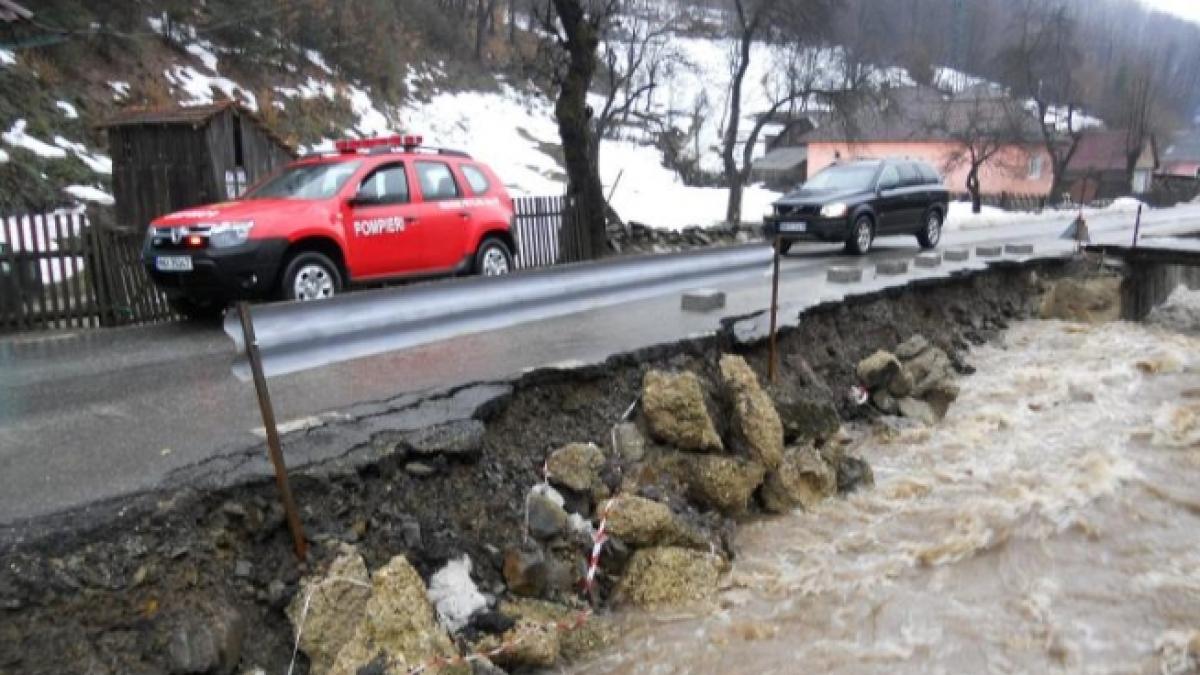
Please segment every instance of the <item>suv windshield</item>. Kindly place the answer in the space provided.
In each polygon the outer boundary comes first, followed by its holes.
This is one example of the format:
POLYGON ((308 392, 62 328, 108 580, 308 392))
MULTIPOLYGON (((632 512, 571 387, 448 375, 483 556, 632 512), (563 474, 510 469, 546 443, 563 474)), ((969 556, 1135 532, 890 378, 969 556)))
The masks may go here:
POLYGON ((802 187, 807 191, 831 191, 864 190, 869 189, 878 168, 878 164, 855 164, 830 167, 820 172, 805 183, 802 187))
POLYGON ((347 181, 361 165, 361 161, 335 162, 298 165, 289 167, 244 195, 243 199, 257 199, 284 198, 318 200, 330 198, 337 194, 347 181))

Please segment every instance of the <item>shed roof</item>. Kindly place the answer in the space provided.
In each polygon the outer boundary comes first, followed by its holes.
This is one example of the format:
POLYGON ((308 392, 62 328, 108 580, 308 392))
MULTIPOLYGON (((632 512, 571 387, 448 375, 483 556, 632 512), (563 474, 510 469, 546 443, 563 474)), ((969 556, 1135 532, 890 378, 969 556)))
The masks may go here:
POLYGON ((1127 160, 1126 150, 1127 132, 1122 130, 1112 131, 1090 131, 1082 134, 1077 148, 1068 165, 1068 171, 1077 172, 1092 172, 1125 171, 1127 160))
POLYGON ((134 107, 125 109, 99 124, 100 128, 107 129, 111 128, 162 125, 185 125, 195 127, 205 126, 218 115, 231 110, 249 119, 269 137, 294 155, 297 154, 292 145, 284 140, 254 112, 238 102, 228 100, 216 103, 196 106, 150 107, 134 107))
POLYGON ((1163 162, 1200 162, 1200 128, 1194 128, 1189 130, 1179 132, 1172 136, 1170 143, 1163 153, 1162 158, 1163 162))
POLYGON ((753 163, 753 170, 780 171, 785 171, 793 169, 807 160, 808 148, 802 147, 782 147, 774 149, 753 163))

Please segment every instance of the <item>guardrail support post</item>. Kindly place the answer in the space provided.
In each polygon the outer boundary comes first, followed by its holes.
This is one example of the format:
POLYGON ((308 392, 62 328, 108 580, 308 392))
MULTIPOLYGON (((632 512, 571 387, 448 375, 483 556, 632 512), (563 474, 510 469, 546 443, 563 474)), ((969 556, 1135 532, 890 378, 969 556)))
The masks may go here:
POLYGON ((781 248, 781 238, 777 235, 774 240, 773 247, 773 270, 769 346, 769 363, 768 367, 769 379, 773 385, 777 380, 777 322, 781 248))
POLYGON ((262 365, 248 304, 244 301, 238 303, 237 308, 244 336, 246 353, 251 370, 267 438, 269 456, 274 468, 277 484, 298 559, 302 561, 306 559, 307 545, 296 505, 291 491, 274 413, 262 365))

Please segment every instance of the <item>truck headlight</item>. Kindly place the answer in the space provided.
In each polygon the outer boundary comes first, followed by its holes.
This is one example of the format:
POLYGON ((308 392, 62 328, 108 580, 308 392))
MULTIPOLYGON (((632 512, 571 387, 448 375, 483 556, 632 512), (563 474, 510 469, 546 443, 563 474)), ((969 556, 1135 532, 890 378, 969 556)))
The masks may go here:
POLYGON ((215 248, 221 248, 237 246, 247 241, 254 226, 254 221, 243 221, 241 222, 225 222, 214 224, 209 231, 209 246, 215 248))
POLYGON ((835 203, 824 206, 821 210, 821 216, 825 218, 839 218, 845 216, 847 212, 847 205, 844 203, 835 203))

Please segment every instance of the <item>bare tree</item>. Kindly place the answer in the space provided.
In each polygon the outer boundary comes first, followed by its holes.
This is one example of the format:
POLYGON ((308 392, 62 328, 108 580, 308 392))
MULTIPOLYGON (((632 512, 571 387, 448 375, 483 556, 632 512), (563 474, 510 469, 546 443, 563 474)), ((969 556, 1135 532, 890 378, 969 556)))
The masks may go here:
POLYGON ((646 104, 642 114, 643 119, 650 119, 650 100, 653 92, 659 85, 659 78, 669 74, 671 64, 679 60, 681 55, 670 45, 669 37, 676 17, 660 18, 644 12, 631 12, 614 23, 614 28, 604 43, 602 59, 603 71, 599 84, 605 100, 596 115, 596 142, 603 138, 612 136, 616 128, 627 124, 640 101, 646 104))
POLYGON ((1065 190, 1065 177, 1069 164, 1077 151, 1083 134, 1081 107, 1085 92, 1081 75, 1082 57, 1076 45, 1076 24, 1065 2, 1057 2, 1048 6, 1039 0, 1021 0, 1014 19, 1017 37, 1002 57, 1016 84, 1016 93, 1029 99, 1037 115, 1043 145, 1051 160, 1052 183, 1050 199, 1054 201, 1060 200, 1065 190))
POLYGON ((943 166, 945 172, 950 173, 962 167, 967 169, 965 188, 971 196, 973 213, 981 212, 982 192, 981 171, 985 166, 992 170, 1003 171, 1015 174, 1023 169, 1025 156, 1008 152, 1015 148, 1025 148, 1038 142, 1037 126, 1030 113, 1005 93, 974 91, 959 98, 947 98, 928 116, 932 132, 950 139, 954 145, 943 166))
MULTIPOLYGON (((815 85, 817 70, 812 51, 806 58, 804 48, 828 19, 834 3, 830 0, 732 0, 734 44, 727 112, 721 146, 723 176, 729 191, 726 216, 726 223, 740 224, 744 189, 750 177, 754 149, 763 127, 776 121, 781 110, 820 92, 815 85), (786 68, 785 87, 776 91, 769 109, 758 114, 744 145, 740 141, 743 90, 755 41, 785 40, 794 48, 786 68), (741 148, 740 164, 738 154, 739 144, 741 148)), ((823 92, 832 95, 836 92, 823 92)))

